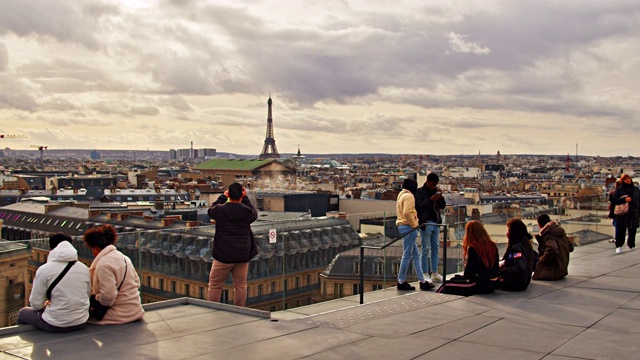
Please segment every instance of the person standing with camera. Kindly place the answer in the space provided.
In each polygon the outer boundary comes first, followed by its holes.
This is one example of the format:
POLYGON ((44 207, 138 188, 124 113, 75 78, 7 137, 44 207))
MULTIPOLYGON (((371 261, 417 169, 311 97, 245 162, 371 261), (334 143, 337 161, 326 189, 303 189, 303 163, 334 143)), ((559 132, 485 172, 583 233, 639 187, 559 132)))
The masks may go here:
POLYGON ((247 298, 247 279, 250 260, 257 255, 258 249, 250 226, 258 217, 256 210, 246 195, 246 191, 241 184, 235 182, 229 186, 228 190, 216 200, 208 210, 209 217, 215 221, 215 232, 212 253, 213 261, 208 284, 208 301, 220 302, 223 286, 230 272, 231 273, 234 287, 234 305, 245 307, 247 298))
POLYGON ((442 277, 438 272, 438 265, 440 229, 439 224, 443 223, 440 211, 446 207, 446 202, 442 195, 442 191, 437 187, 439 180, 438 174, 433 173, 428 173, 426 181, 423 186, 417 189, 416 194, 416 207, 419 223, 424 225, 420 226, 421 242, 421 255, 422 271, 427 281, 431 283, 434 281, 441 281, 442 277))

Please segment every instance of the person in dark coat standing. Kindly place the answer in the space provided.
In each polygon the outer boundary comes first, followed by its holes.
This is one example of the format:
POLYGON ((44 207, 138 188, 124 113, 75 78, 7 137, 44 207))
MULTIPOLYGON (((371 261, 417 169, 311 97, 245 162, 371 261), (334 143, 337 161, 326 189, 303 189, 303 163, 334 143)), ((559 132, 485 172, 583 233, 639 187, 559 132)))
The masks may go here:
POLYGON ((252 258, 256 256, 258 252, 256 243, 250 226, 257 218, 257 213, 251 202, 246 195, 246 190, 238 183, 232 183, 227 191, 216 200, 208 210, 208 214, 215 222, 215 232, 212 251, 213 261, 208 284, 208 301, 220 302, 222 289, 227 277, 231 273, 234 286, 234 305, 245 307, 247 295, 247 279, 249 263, 252 258))
POLYGON ((531 281, 534 259, 534 251, 531 242, 532 236, 528 231, 526 226, 520 218, 512 218, 507 223, 507 240, 508 238, 507 248, 500 264, 500 289, 508 291, 522 291, 526 290, 531 281))
POLYGON ((628 230, 627 246, 632 250, 635 246, 635 238, 637 230, 640 224, 640 190, 634 184, 631 177, 627 174, 623 174, 620 179, 620 185, 613 194, 612 205, 620 205, 628 202, 629 208, 627 214, 616 215, 616 254, 622 253, 622 247, 625 241, 625 237, 628 230))
POLYGON ((438 264, 440 229, 440 224, 442 223, 441 210, 446 207, 446 202, 442 195, 442 191, 437 186, 439 179, 438 175, 434 173, 428 173, 426 181, 423 186, 417 189, 416 194, 416 207, 419 223, 422 224, 420 228, 421 240, 421 255, 422 271, 427 281, 431 283, 433 281, 441 281, 442 277, 438 272, 438 264))
POLYGON ((564 229, 555 222, 551 220, 548 214, 542 214, 536 219, 540 228, 539 234, 535 236, 539 245, 539 250, 540 257, 535 267, 533 278, 535 280, 559 280, 563 278, 568 274, 568 270, 570 247, 570 242, 564 229))

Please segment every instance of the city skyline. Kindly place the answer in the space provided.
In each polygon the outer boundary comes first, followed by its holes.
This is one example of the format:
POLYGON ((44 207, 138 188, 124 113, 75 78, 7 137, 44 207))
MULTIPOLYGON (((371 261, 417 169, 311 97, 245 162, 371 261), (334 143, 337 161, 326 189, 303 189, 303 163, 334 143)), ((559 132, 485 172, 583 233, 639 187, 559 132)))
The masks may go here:
POLYGON ((0 134, 26 136, 0 139, 0 148, 27 150, 33 145, 57 149, 127 149, 135 151, 187 148, 215 148, 220 152, 259 156, 264 141, 267 123, 267 99, 272 96, 274 136, 280 153, 327 153, 437 154, 564 154, 592 156, 639 156, 640 115, 640 60, 638 20, 640 4, 634 1, 584 1, 579 3, 544 1, 450 1, 384 1, 270 2, 248 1, 8 1, 0 2, 0 134))

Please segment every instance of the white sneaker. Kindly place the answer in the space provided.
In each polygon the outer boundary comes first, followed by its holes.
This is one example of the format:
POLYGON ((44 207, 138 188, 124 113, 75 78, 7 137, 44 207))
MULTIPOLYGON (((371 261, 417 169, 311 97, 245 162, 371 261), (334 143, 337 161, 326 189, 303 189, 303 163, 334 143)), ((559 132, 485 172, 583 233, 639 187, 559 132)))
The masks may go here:
POLYGON ((620 254, 622 253, 622 249, 621 247, 617 247, 615 252, 616 254, 620 254))
POLYGON ((428 273, 423 273, 425 281, 431 284, 433 284, 433 280, 432 279, 429 275, 428 273))
POLYGON ((432 281, 438 282, 442 282, 442 275, 437 273, 436 273, 431 277, 434 280, 432 281))

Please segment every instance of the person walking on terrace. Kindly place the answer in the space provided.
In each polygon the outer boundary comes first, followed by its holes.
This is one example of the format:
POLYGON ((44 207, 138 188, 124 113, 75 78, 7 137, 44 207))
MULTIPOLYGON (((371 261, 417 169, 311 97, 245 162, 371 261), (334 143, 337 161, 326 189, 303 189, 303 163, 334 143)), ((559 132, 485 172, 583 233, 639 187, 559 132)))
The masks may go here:
POLYGON ((420 228, 421 240, 421 255, 422 271, 427 281, 431 283, 434 281, 441 281, 442 277, 438 272, 438 265, 440 229, 439 224, 443 223, 440 211, 446 207, 446 203, 441 191, 437 186, 439 179, 438 175, 434 173, 427 174, 427 179, 423 186, 416 191, 416 207, 419 223, 422 224, 420 228))
POLYGON ((209 217, 215 221, 215 232, 212 251, 213 263, 210 273, 208 287, 208 301, 220 302, 223 286, 230 272, 231 273, 234 287, 234 305, 245 307, 247 298, 247 281, 249 261, 258 254, 257 245, 250 226, 258 217, 256 210, 246 195, 246 190, 237 182, 230 185, 227 191, 216 200, 208 210, 209 217))
POLYGON ((398 276, 397 290, 415 290, 415 287, 411 285, 406 281, 409 264, 412 261, 420 283, 420 290, 429 290, 435 287, 432 283, 427 282, 423 274, 421 265, 420 252, 416 243, 417 235, 417 228, 419 224, 415 204, 415 194, 417 190, 417 182, 409 177, 403 180, 402 189, 397 198, 397 216, 396 225, 401 234, 405 234, 403 237, 403 251, 398 276))
POLYGON ((463 275, 457 275, 450 279, 437 290, 438 293, 452 294, 466 296, 492 293, 497 288, 499 281, 499 271, 498 250, 496 244, 490 237, 486 230, 480 221, 472 220, 465 227, 465 234, 462 245, 463 249, 463 257, 465 264, 463 275))
POLYGON ((634 184, 631 177, 627 174, 623 174, 620 179, 620 185, 615 191, 612 197, 612 205, 626 205, 628 208, 626 213, 622 214, 617 214, 615 219, 616 223, 616 229, 615 233, 616 239, 616 254, 622 253, 622 247, 625 242, 625 238, 628 230, 627 245, 629 249, 635 248, 635 240, 637 229, 640 224, 640 190, 634 184))
POLYGON ((89 299, 91 291, 89 271, 85 265, 78 261, 77 251, 71 243, 72 239, 68 234, 57 233, 50 236, 49 241, 50 251, 46 263, 38 268, 36 272, 29 301, 32 306, 23 308, 18 312, 18 324, 29 324, 46 331, 59 333, 79 330, 84 328, 89 316, 89 299))
POLYGON ((570 242, 564 229, 555 222, 551 220, 548 214, 542 214, 536 219, 540 229, 539 234, 535 236, 539 245, 538 249, 540 257, 535 267, 533 278, 535 280, 558 280, 564 278, 568 273, 570 246, 570 242))
POLYGON ((508 241, 507 246, 500 268, 500 284, 499 289, 507 291, 522 291, 526 290, 531 281, 533 269, 534 257, 534 251, 531 242, 532 236, 528 231, 526 226, 522 220, 518 218, 512 218, 507 223, 507 237, 508 241))

